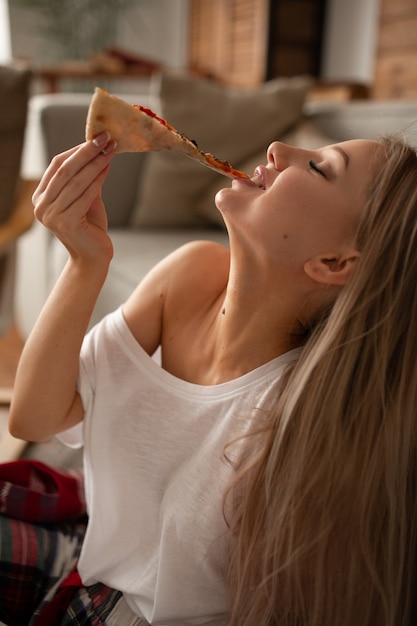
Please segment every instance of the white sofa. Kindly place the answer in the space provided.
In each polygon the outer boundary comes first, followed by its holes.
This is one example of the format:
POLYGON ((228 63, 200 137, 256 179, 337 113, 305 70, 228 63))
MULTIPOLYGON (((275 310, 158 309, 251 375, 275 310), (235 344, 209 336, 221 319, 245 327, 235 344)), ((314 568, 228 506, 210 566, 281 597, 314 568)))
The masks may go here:
MULTIPOLYGON (((234 90, 187 76, 162 76, 149 93, 123 96, 127 100, 150 106, 180 130, 198 141, 200 148, 208 150, 250 173, 256 164, 265 161, 265 148, 273 138, 312 148, 332 142, 360 137, 369 138, 392 132, 404 132, 412 143, 416 136, 417 102, 389 102, 355 101, 347 103, 305 102, 310 82, 302 78, 274 81, 252 92, 234 90)), ((227 236, 213 202, 215 189, 230 183, 226 179, 182 157, 177 158, 167 153, 117 155, 114 160, 104 194, 115 252, 107 280, 94 312, 92 324, 122 303, 151 266, 176 247, 192 239, 207 238, 227 243, 227 236)), ((56 94, 33 96, 30 105, 25 153, 22 167, 24 178, 39 178, 53 155, 83 140, 85 117, 92 94, 56 94)), ((66 251, 41 225, 35 224, 31 231, 19 243, 16 294, 16 317, 23 336, 27 336, 66 259, 66 251)))

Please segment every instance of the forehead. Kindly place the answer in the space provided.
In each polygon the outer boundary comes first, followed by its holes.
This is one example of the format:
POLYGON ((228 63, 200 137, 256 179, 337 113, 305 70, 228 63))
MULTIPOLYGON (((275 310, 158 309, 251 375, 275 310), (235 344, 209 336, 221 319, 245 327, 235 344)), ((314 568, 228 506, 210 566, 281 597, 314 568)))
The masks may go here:
POLYGON ((381 142, 375 140, 363 139, 358 139, 338 143, 331 146, 334 150, 343 152, 345 156, 345 170, 344 183, 347 185, 354 185, 355 188, 363 190, 367 188, 369 183, 380 169, 386 159, 386 154, 383 146, 381 142))
POLYGON ((371 161, 378 158, 382 158, 384 152, 381 144, 379 141, 367 139, 356 139, 333 144, 333 147, 339 148, 347 154, 353 162, 366 160, 371 161))
POLYGON ((337 177, 337 188, 342 191, 342 201, 348 206, 354 206, 360 211, 369 194, 370 186, 375 178, 383 163, 382 159, 385 159, 385 152, 383 146, 379 141, 364 139, 358 139, 337 143, 328 147, 334 150, 341 151, 345 154, 345 161, 343 173, 337 177))

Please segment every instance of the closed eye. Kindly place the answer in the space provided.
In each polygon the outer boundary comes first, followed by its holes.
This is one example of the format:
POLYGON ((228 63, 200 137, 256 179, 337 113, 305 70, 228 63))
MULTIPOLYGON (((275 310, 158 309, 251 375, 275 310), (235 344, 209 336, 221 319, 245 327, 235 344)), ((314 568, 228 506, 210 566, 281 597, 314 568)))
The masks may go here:
POLYGON ((318 173, 325 178, 326 178, 326 175, 323 170, 319 167, 315 161, 311 159, 309 162, 309 164, 310 168, 318 173))

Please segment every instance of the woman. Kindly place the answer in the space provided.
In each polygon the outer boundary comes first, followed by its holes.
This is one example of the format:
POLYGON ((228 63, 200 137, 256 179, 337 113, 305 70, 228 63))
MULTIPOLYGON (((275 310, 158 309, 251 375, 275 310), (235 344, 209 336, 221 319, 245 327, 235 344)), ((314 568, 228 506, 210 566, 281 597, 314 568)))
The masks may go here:
POLYGON ((85 464, 89 522, 78 568, 85 586, 102 583, 123 592, 119 604, 147 623, 186 624, 392 625, 409 623, 415 541, 414 469, 416 437, 414 431, 415 398, 413 316, 414 283, 413 244, 417 205, 414 189, 417 171, 416 154, 401 144, 358 140, 307 152, 275 142, 268 149, 266 166, 259 166, 251 182, 235 181, 215 197, 229 232, 230 252, 217 244, 197 242, 183 247, 154 268, 119 311, 105 319, 83 343, 84 335, 113 253, 100 192, 115 148, 106 133, 53 159, 34 197, 36 215, 67 247, 70 258, 25 347, 19 368, 10 418, 11 433, 24 439, 41 440, 61 432, 69 440, 74 426, 84 421, 85 464), (160 344, 162 348, 162 370, 149 358, 160 344))

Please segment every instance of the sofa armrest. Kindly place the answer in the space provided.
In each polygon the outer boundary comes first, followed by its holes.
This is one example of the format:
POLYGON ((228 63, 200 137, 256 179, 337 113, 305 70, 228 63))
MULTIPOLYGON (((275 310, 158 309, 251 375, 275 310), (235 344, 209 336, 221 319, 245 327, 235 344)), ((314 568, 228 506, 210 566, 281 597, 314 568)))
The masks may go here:
POLYGON ((384 135, 400 133, 415 146, 417 135, 415 126, 416 112, 416 100, 404 101, 358 100, 349 102, 310 102, 305 105, 304 112, 321 132, 337 141, 345 141, 358 138, 371 139, 377 139, 384 135))

